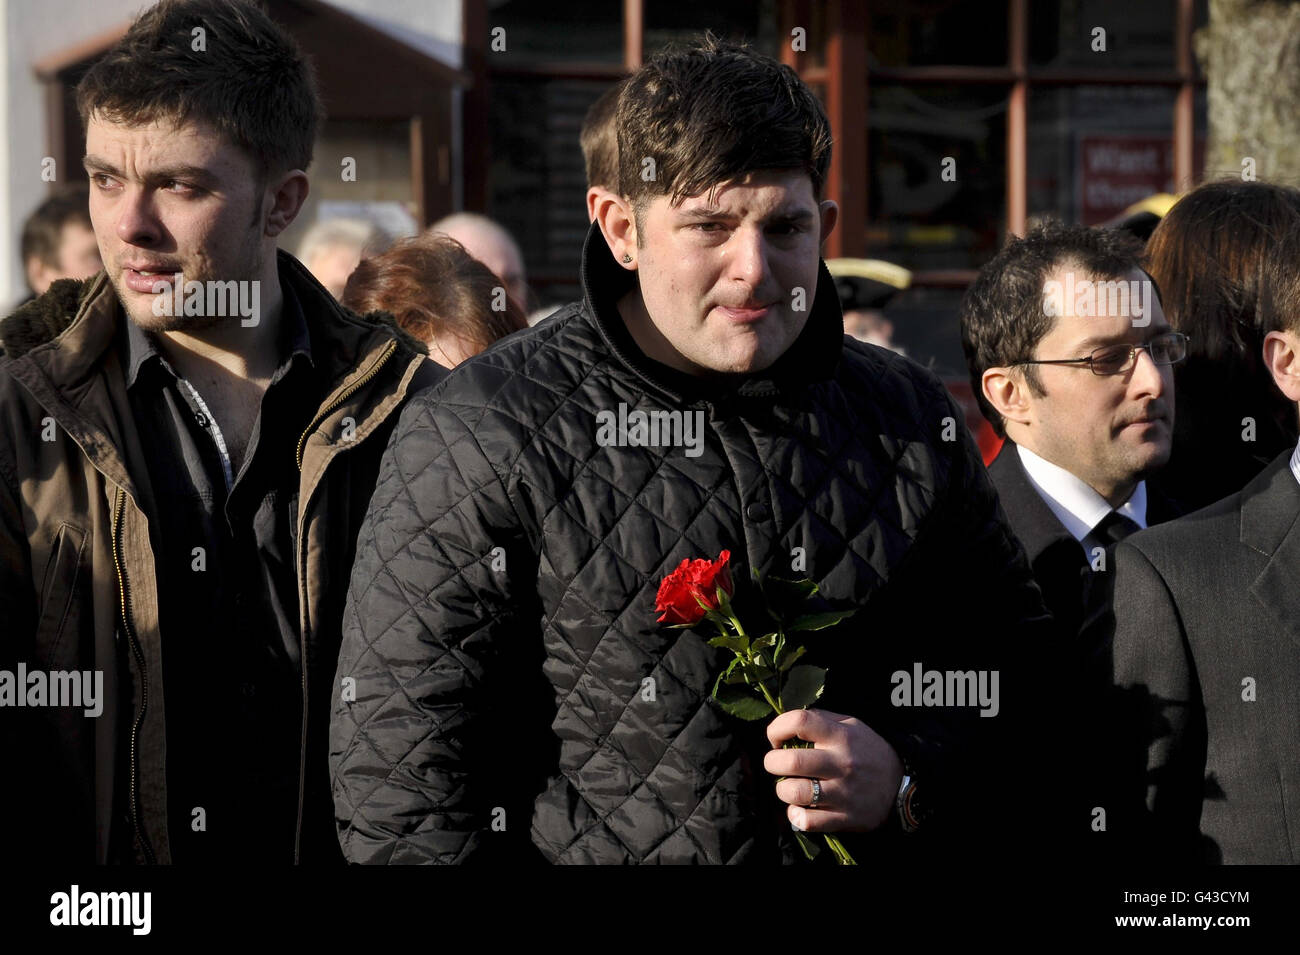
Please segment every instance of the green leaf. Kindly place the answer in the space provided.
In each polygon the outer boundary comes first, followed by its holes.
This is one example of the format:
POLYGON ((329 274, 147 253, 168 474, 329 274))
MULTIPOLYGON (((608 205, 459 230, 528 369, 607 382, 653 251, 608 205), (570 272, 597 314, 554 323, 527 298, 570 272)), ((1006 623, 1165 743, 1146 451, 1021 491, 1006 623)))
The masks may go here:
POLYGON ((802 657, 806 651, 806 647, 798 646, 793 649, 793 651, 784 655, 784 659, 779 663, 779 671, 784 672, 790 669, 798 659, 802 657))
POLYGON ((755 685, 762 682, 770 679, 774 676, 776 671, 768 667, 755 664, 743 663, 742 666, 748 680, 755 685))
POLYGON ((729 617, 722 614, 715 610, 706 610, 705 617, 716 625, 721 632, 727 634, 734 631, 734 627, 729 617))
POLYGON ((853 615, 857 612, 856 608, 845 611, 835 611, 805 615, 794 620, 788 628, 790 632, 811 631, 826 629, 853 615))
POLYGON ((748 648, 749 641, 738 636, 720 635, 707 640, 709 646, 726 648, 738 653, 744 653, 748 648))
POLYGON ((764 700, 745 688, 723 684, 715 687, 713 698, 728 713, 739 718, 750 721, 761 720, 772 714, 772 707, 764 700))
POLYGON ((787 606, 799 603, 816 594, 819 589, 817 584, 809 578, 793 581, 773 576, 769 576, 763 579, 762 586, 765 595, 774 602, 783 606, 787 606))
POLYGON ((773 646, 777 643, 778 635, 776 632, 771 632, 753 640, 751 644, 751 649, 756 651, 762 649, 773 646))
POLYGON ((804 833, 796 830, 795 835, 798 842, 806 856, 810 860, 814 860, 820 852, 821 848, 819 844, 804 833))
POLYGON ((790 670, 783 685, 779 701, 785 710, 807 707, 816 701, 822 694, 827 671, 822 668, 806 665, 801 665, 790 670))
POLYGON ((719 675, 715 682, 712 695, 716 696, 721 685, 725 682, 730 683, 744 680, 743 672, 739 674, 735 672, 742 659, 738 656, 731 660, 730 664, 719 675))

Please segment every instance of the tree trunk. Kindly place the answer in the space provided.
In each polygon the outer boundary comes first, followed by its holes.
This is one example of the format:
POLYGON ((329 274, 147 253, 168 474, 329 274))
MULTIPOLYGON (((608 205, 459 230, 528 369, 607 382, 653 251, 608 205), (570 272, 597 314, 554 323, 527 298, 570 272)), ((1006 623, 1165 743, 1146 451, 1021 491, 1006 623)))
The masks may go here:
POLYGON ((1208 117, 1209 135, 1205 163, 1205 179, 1209 181, 1227 176, 1270 181, 1300 186, 1300 4, 1270 0, 1209 0, 1209 24, 1195 36, 1196 53, 1208 83, 1208 117))

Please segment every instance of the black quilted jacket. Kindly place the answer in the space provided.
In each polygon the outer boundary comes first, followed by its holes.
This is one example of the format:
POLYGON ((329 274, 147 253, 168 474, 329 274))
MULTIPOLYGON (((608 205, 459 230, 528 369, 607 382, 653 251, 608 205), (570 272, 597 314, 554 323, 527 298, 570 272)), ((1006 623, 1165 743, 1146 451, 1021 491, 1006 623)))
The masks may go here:
MULTIPOLYGON (((893 744, 927 788, 936 832, 951 831, 1000 781, 972 754, 1014 715, 1005 671, 999 719, 978 719, 976 710, 892 706, 891 674, 901 669, 1010 667, 1021 643, 1042 633, 1042 604, 957 407, 934 376, 905 358, 844 338, 838 300, 823 265, 807 329, 775 367, 738 385, 705 387, 645 358, 634 345, 613 306, 630 281, 594 229, 583 256, 585 299, 473 360, 407 407, 390 443, 360 539, 347 602, 331 734, 333 788, 342 848, 352 862, 389 863, 543 860, 559 863, 729 863, 791 860, 798 855, 771 777, 762 768, 765 723, 741 723, 708 697, 730 653, 706 646, 707 633, 660 628, 654 608, 658 584, 681 560, 732 551, 739 608, 755 609, 750 569, 817 580, 831 607, 862 609, 837 629, 808 635, 809 660, 831 668, 822 707, 859 717, 893 744), (627 409, 703 411, 703 449, 602 446, 597 414, 627 409)), ((892 819, 878 834, 854 837, 861 860, 909 843, 892 819)))

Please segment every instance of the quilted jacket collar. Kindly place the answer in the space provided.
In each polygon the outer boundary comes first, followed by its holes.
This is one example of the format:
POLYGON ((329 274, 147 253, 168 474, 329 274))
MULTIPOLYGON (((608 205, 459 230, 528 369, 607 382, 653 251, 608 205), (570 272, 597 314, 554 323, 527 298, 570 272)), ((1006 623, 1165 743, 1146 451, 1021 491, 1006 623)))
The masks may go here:
POLYGON ((781 358, 769 368, 752 375, 705 379, 685 374, 646 356, 634 341, 617 308, 617 300, 634 286, 635 275, 621 268, 615 260, 597 224, 592 223, 584 246, 581 273, 586 318, 592 321, 614 356, 645 382, 680 403, 723 400, 728 398, 757 399, 796 395, 812 383, 834 377, 843 348, 843 319, 836 288, 824 262, 819 260, 818 284, 811 313, 802 333, 781 358))

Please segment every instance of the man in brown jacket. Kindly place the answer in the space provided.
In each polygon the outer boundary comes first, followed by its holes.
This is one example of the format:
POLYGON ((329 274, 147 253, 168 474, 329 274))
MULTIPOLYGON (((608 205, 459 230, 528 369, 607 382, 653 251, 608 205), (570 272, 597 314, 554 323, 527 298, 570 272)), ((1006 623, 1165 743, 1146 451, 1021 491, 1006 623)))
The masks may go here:
POLYGON ((407 397, 440 377, 417 343, 381 315, 361 318, 341 308, 275 241, 302 208, 320 104, 309 66, 290 38, 250 2, 165 1, 145 12, 78 87, 91 185, 90 211, 106 272, 86 282, 63 281, 0 323, 0 788, 0 811, 19 844, 41 860, 214 864, 341 860, 332 821, 324 744, 343 604, 359 526, 377 478, 380 457, 407 397))

